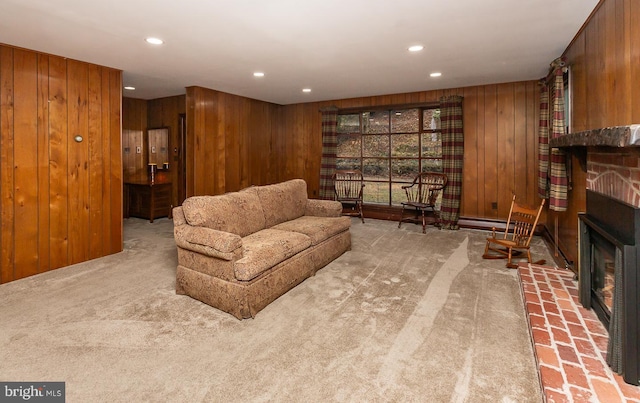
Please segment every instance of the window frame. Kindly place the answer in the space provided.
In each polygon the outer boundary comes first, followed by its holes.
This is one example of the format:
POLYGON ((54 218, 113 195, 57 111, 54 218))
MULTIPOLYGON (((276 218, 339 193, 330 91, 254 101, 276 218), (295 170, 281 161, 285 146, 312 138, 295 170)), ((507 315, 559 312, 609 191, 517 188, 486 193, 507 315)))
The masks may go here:
POLYGON ((427 103, 429 104, 391 105, 373 108, 354 108, 339 110, 338 115, 337 137, 339 142, 336 152, 336 169, 352 168, 361 170, 365 178, 365 184, 369 184, 369 190, 373 184, 386 184, 386 191, 378 201, 367 199, 367 185, 364 189, 364 204, 385 207, 399 207, 404 198, 404 193, 394 196, 394 192, 401 192, 401 186, 411 184, 415 176, 420 172, 442 172, 442 129, 439 123, 435 129, 425 127, 424 116, 426 110, 437 110, 439 115, 440 103, 427 103), (393 138, 402 135, 417 135, 417 156, 403 156, 395 155, 393 138), (393 117, 396 112, 410 111, 417 109, 418 120, 417 131, 395 130, 393 117), (386 112, 387 116, 386 129, 385 133, 371 132, 366 133, 364 118, 375 112, 386 112), (365 150, 367 136, 384 136, 388 139, 386 146, 386 156, 367 156, 365 150), (365 163, 374 160, 386 161, 384 168, 386 179, 366 177, 368 169, 365 163), (411 176, 404 179, 400 176, 396 176, 393 168, 398 166, 398 162, 417 160, 417 171, 413 172, 411 176), (340 137, 345 138, 352 137, 359 145, 359 155, 340 155, 340 137), (435 156, 426 156, 424 136, 436 133, 437 142, 436 149, 440 152, 435 156), (347 132, 340 130, 340 116, 358 115, 357 133, 354 120, 351 121, 353 129, 347 132), (428 161, 435 161, 435 163, 424 164, 428 161), (438 169, 433 169, 434 165, 438 169), (344 161, 346 165, 340 162, 344 161))

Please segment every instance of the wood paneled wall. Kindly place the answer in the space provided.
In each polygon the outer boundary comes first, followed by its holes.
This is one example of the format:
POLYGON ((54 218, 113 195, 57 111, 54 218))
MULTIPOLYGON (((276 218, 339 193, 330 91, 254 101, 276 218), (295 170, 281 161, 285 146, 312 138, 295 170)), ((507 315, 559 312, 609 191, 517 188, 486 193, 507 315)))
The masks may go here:
POLYGON ((180 114, 186 114, 186 95, 176 96, 155 99, 147 101, 147 126, 149 129, 153 128, 168 127, 170 135, 169 144, 169 151, 170 165, 169 174, 173 183, 172 190, 173 193, 172 198, 174 207, 181 204, 182 200, 178 200, 179 188, 179 171, 185 167, 180 166, 180 157, 186 151, 181 149, 179 136, 180 132, 179 123, 179 118, 180 114))
POLYGON ((278 106, 264 102, 199 87, 188 87, 186 95, 187 117, 187 195, 219 194, 238 190, 248 186, 276 182, 280 176, 279 160, 290 158, 274 149, 273 136, 273 118, 278 119, 278 106))
POLYGON ((5 282, 122 251, 122 171, 120 133, 121 89, 121 71, 26 50, 0 44, 0 214, 1 218, 0 245, 0 284, 5 282), (76 135, 82 136, 82 142, 73 141, 76 135))
POLYGON ((145 100, 130 98, 123 98, 122 105, 122 127, 123 169, 123 180, 126 181, 137 177, 143 173, 146 173, 147 162, 146 149, 146 144, 144 139, 147 127, 147 101, 145 100), (139 146, 140 152, 136 152, 139 146))
POLYGON ((184 168, 180 166, 181 155, 186 151, 181 149, 179 135, 180 131, 179 124, 179 114, 186 114, 186 95, 175 96, 146 100, 130 98, 123 98, 123 161, 125 180, 143 177, 147 174, 148 155, 147 151, 148 145, 147 130, 162 127, 168 127, 170 135, 169 141, 170 155, 170 165, 169 174, 173 185, 172 204, 177 207, 183 200, 178 200, 179 188, 179 170, 184 168), (136 154, 136 146, 141 146, 141 154, 136 154), (130 149, 127 154, 126 148, 130 149))
MULTIPOLYGON (((572 114, 571 127, 573 132, 606 127, 640 123, 640 29, 640 3, 636 0, 602 0, 564 53, 572 74, 572 114)), ((586 174, 584 167, 586 156, 583 149, 570 150, 572 165, 572 189, 569 194, 569 206, 567 211, 562 213, 549 213, 546 226, 553 231, 557 217, 558 225, 558 243, 568 260, 575 261, 577 256, 578 219, 577 214, 586 210, 586 174)))
POLYGON ((320 108, 332 105, 342 108, 369 107, 437 102, 441 96, 457 94, 464 96, 463 106, 465 139, 464 179, 461 210, 463 216, 471 218, 504 220, 508 214, 512 193, 517 194, 520 200, 535 207, 540 201, 537 197, 537 135, 539 100, 539 89, 536 81, 530 81, 463 88, 280 106, 198 87, 188 87, 186 100, 188 129, 188 195, 217 194, 240 189, 247 186, 273 183, 300 177, 307 181, 310 198, 318 196, 322 143, 320 108))
POLYGON ((485 219, 506 219, 514 191, 521 200, 533 206, 539 205, 536 189, 539 89, 536 81, 530 81, 444 90, 309 103, 284 106, 278 119, 281 123, 279 129, 273 132, 276 136, 273 151, 282 157, 278 181, 300 176, 308 182, 310 196, 317 196, 319 187, 319 176, 322 148, 321 121, 320 108, 333 105, 340 108, 369 107, 437 102, 442 95, 463 95, 463 121, 465 137, 465 148, 461 216, 485 219), (495 202, 498 208, 492 208, 495 202))

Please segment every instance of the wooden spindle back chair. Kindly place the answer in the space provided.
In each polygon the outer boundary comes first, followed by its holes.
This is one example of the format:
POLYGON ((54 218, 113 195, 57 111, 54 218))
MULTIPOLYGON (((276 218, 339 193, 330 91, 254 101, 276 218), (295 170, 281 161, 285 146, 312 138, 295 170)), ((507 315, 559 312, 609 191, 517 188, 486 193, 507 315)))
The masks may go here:
POLYGON ((353 216, 358 216, 364 224, 364 221, 362 205, 363 201, 363 195, 364 181, 362 172, 359 170, 336 170, 333 176, 335 196, 335 200, 341 202, 346 209, 343 209, 343 214, 353 216))
MULTIPOLYGON (((506 266, 510 268, 514 268, 518 266, 512 262, 512 259, 526 253, 527 262, 531 263, 530 244, 532 239, 544 205, 546 200, 542 200, 540 206, 536 209, 526 207, 517 203, 515 194, 512 199, 511 206, 504 233, 497 235, 495 226, 492 231, 492 236, 487 239, 483 258, 488 259, 506 258, 507 262, 506 266)), ((546 261, 538 261, 537 264, 544 264, 546 261)))
POLYGON ((414 179, 411 185, 401 186, 405 192, 407 201, 402 203, 403 208, 401 214, 398 226, 400 228, 403 221, 408 220, 405 216, 405 211, 414 212, 416 217, 421 213, 422 228, 422 232, 426 233, 426 212, 432 212, 435 220, 434 224, 440 228, 440 211, 436 209, 436 204, 438 197, 446 185, 448 180, 446 175, 442 173, 430 172, 424 172, 417 175, 414 179))

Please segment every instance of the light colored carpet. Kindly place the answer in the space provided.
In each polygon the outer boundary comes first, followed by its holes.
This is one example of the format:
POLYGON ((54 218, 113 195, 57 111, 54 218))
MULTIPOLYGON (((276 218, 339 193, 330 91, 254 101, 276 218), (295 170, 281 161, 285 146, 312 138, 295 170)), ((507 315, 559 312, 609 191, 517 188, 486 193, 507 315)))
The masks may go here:
MULTIPOLYGON (((358 402, 541 402, 539 383, 515 270, 506 269, 502 260, 481 260, 487 233, 473 230, 441 231, 431 227, 423 235, 419 226, 369 219, 365 224, 352 219, 352 249, 257 314, 257 318, 242 321, 174 291, 176 258, 171 221, 162 218, 152 223, 132 218, 125 221, 125 250, 118 254, 9 283, 0 286, 0 381, 66 381, 67 402, 202 402, 335 401, 358 402)), ((534 240, 533 257, 551 259, 542 240, 534 240)))

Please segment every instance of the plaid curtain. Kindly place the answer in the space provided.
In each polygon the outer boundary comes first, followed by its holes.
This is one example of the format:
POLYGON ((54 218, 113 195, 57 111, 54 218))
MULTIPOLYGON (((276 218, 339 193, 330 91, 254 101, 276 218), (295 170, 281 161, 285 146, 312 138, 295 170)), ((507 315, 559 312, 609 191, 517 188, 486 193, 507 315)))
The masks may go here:
POLYGON ((540 99, 539 139, 538 184, 538 196, 546 200, 549 196, 548 192, 549 188, 548 180, 549 160, 549 128, 548 124, 549 120, 549 89, 544 79, 541 80, 540 99))
MULTIPOLYGON (((567 199, 568 185, 568 181, 566 167, 566 156, 563 150, 556 148, 551 148, 550 169, 549 209, 556 211, 566 211, 568 203, 567 199)), ((563 73, 562 68, 557 68, 555 72, 555 80, 553 96, 553 109, 552 138, 556 138, 565 134, 564 92, 563 73)))
POLYGON ((338 109, 334 107, 330 107, 321 109, 322 117, 322 154, 320 176, 319 199, 334 200, 334 190, 333 177, 336 167, 337 137, 336 129, 337 127, 337 113, 338 109))
POLYGON ((462 171, 463 165, 464 143, 462 112, 462 103, 463 97, 455 95, 455 96, 440 97, 440 110, 442 141, 443 172, 447 175, 448 181, 443 193, 441 208, 441 220, 444 229, 458 230, 458 224, 462 186, 462 171))
POLYGON ((549 198, 549 209, 555 211, 566 211, 568 203, 567 199, 568 181, 565 152, 557 148, 549 149, 549 137, 554 138, 565 134, 564 89, 562 65, 558 59, 551 64, 554 68, 551 89, 543 82, 541 87, 540 104, 539 143, 538 195, 542 198, 549 198), (554 111, 550 117, 550 100, 554 111), (551 133, 548 132, 551 125, 551 133))

